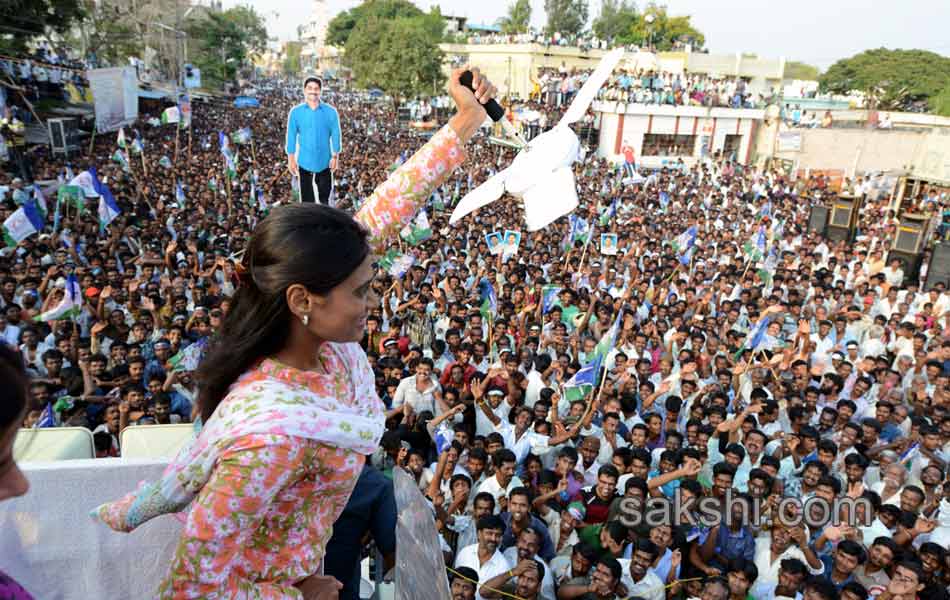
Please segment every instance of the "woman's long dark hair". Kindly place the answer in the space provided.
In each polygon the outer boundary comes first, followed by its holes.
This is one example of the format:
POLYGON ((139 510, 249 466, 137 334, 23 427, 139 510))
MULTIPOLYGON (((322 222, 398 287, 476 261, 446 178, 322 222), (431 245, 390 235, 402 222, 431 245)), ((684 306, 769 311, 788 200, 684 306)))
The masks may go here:
POLYGON ((27 388, 27 378, 23 361, 21 354, 13 348, 0 341, 0 432, 5 432, 12 426, 19 427, 26 411, 28 399, 27 388))
POLYGON ((289 337, 291 315, 284 295, 291 284, 302 284, 313 294, 326 294, 349 277, 359 266, 370 252, 366 230, 345 212, 319 204, 291 204, 275 208, 254 230, 242 261, 244 272, 230 308, 197 371, 196 378, 199 384, 198 405, 202 419, 206 422, 226 395, 230 386, 257 361, 281 350, 289 337))

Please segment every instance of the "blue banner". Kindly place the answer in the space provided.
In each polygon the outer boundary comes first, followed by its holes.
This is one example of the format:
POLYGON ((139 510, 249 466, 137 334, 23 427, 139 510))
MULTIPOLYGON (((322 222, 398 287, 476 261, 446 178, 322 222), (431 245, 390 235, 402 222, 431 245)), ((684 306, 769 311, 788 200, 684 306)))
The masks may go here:
POLYGON ((258 99, 256 98, 244 96, 237 96, 234 102, 234 106, 239 109, 244 108, 257 108, 260 104, 258 99))

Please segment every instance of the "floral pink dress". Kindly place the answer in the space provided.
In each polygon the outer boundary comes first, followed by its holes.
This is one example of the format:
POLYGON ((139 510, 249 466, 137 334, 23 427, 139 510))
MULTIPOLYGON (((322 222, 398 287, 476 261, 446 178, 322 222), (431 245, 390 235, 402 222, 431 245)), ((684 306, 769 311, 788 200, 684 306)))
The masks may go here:
MULTIPOLYGON (((166 472, 164 485, 145 485, 125 498, 99 507, 92 514, 117 530, 129 531, 148 519, 174 509, 190 491, 195 494, 170 570, 157 595, 164 599, 253 599, 302 598, 295 584, 318 571, 332 527, 349 498, 367 454, 379 443, 384 415, 365 356, 358 345, 325 343, 320 347, 321 372, 299 371, 266 358, 237 381, 200 433, 186 462, 179 456, 166 472), (347 441, 349 447, 319 441, 328 429, 347 441), (301 418, 312 404, 330 419, 301 418), (216 436, 204 435, 207 429, 217 429, 216 436)), ((380 253, 387 239, 408 223, 433 191, 466 157, 460 140, 447 125, 374 191, 355 218, 368 228, 374 252, 380 253)))

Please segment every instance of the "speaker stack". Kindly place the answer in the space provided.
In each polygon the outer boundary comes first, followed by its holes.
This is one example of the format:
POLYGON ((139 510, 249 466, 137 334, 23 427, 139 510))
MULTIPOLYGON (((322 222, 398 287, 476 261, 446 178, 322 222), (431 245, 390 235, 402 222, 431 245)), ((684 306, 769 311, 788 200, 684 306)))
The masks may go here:
POLYGON ((823 236, 825 235, 829 216, 829 208, 824 205, 813 205, 810 210, 807 226, 808 230, 819 234, 823 236))
POLYGON ((946 289, 950 289, 950 242, 941 242, 934 245, 930 258, 927 275, 925 290, 928 291, 935 287, 937 283, 943 283, 946 289))
POLYGON ((863 196, 854 196, 840 195, 831 206, 827 224, 826 237, 834 241, 843 241, 850 242, 854 240, 860 209, 864 199, 863 196))
MULTIPOLYGON (((901 262, 901 267, 904 272, 904 282, 918 280, 925 245, 928 219, 922 215, 911 213, 904 213, 900 218, 895 238, 891 249, 888 254, 888 262, 896 258, 901 262)), ((946 257, 948 249, 943 249, 941 256, 946 257)), ((931 258, 931 267, 935 261, 931 258)), ((944 257, 943 264, 948 263, 944 257)), ((935 248, 934 257, 938 254, 935 248)))

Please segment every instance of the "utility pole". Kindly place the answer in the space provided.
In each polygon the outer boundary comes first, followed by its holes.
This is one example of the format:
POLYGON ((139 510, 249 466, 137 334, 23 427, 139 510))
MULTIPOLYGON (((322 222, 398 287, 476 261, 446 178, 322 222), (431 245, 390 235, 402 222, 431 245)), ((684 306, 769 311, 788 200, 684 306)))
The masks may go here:
POLYGON ((183 85, 182 76, 182 70, 181 49, 183 41, 182 39, 181 24, 181 11, 180 0, 175 0, 176 23, 175 26, 175 38, 176 42, 175 47, 176 73, 176 99, 178 92, 183 85))

